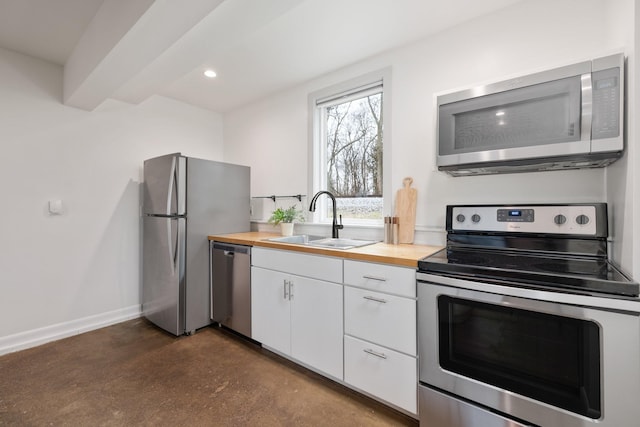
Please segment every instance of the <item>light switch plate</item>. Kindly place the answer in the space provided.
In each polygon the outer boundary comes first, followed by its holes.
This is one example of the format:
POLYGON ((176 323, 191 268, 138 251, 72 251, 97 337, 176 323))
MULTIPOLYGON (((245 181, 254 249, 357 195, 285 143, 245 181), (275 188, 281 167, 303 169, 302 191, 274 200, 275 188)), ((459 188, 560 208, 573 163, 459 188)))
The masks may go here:
POLYGON ((61 215, 63 212, 63 204, 62 200, 57 199, 59 200, 50 200, 48 203, 48 210, 50 215, 61 215))

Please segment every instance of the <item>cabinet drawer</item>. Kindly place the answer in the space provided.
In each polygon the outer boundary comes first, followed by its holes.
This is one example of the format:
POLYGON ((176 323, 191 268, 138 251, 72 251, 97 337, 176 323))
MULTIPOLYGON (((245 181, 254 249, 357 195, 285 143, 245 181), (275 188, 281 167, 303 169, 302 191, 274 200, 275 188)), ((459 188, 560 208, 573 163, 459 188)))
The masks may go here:
POLYGON ((345 382, 363 391, 408 411, 413 414, 417 414, 417 365, 416 358, 409 356, 351 337, 345 336, 344 340, 345 360, 345 382))
POLYGON ((415 298, 416 294, 416 273, 415 269, 394 266, 381 264, 348 260, 344 260, 344 283, 377 291, 384 292, 415 298))
POLYGON ((412 355, 416 356, 416 301, 412 299, 374 292, 363 289, 345 287, 345 333, 412 355))
POLYGON ((288 251, 260 248, 254 247, 252 253, 252 265, 306 277, 338 283, 342 283, 342 259, 338 258, 304 254, 292 251, 288 251))

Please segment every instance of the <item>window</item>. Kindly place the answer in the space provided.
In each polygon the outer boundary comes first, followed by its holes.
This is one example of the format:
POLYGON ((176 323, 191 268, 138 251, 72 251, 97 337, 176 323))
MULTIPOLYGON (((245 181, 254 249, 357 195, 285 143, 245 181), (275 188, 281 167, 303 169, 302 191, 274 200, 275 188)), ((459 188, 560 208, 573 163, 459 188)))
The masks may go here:
MULTIPOLYGON (((385 212, 389 211, 385 205, 385 175, 390 175, 385 165, 389 165, 388 154, 388 140, 385 130, 388 126, 389 118, 385 104, 389 104, 388 97, 389 89, 384 86, 390 72, 386 70, 368 75, 315 93, 310 96, 310 106, 312 122, 310 139, 312 143, 311 156, 312 184, 311 195, 320 190, 327 190, 336 196, 337 206, 337 214, 342 216, 344 224, 376 225, 381 224, 385 212)), ((331 221, 333 216, 332 207, 327 198, 320 198, 314 221, 325 222, 331 221)))

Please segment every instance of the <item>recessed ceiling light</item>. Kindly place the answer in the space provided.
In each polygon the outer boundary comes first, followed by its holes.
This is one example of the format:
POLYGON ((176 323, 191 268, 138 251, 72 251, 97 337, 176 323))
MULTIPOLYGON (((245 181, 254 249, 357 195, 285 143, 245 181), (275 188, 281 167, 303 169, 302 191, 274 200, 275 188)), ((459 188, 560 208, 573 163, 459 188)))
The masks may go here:
POLYGON ((209 78, 214 78, 218 75, 217 74, 214 70, 209 69, 204 72, 204 75, 209 78))

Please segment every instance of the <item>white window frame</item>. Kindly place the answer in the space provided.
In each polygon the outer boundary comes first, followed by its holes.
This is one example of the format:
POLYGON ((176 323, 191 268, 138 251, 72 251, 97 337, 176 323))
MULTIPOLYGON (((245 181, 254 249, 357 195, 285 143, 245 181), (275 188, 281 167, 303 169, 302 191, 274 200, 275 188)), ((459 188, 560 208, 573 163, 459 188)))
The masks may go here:
MULTIPOLYGON (((382 188, 383 206, 383 215, 390 215, 392 206, 391 177, 392 179, 391 161, 391 67, 372 72, 323 89, 310 94, 308 98, 309 124, 308 147, 308 188, 309 200, 319 191, 327 189, 326 182, 326 167, 320 166, 316 160, 322 157, 322 144, 326 144, 323 132, 323 127, 319 125, 323 119, 323 107, 345 102, 350 98, 359 98, 365 96, 369 93, 380 92, 379 86, 382 86, 382 114, 384 119, 383 126, 383 184, 382 188)), ((311 220, 314 223, 331 223, 332 219, 326 215, 329 204, 328 196, 321 196, 317 202, 317 208, 311 220)), ((350 226, 383 226, 383 218, 376 220, 358 220, 344 218, 343 223, 350 226)))

